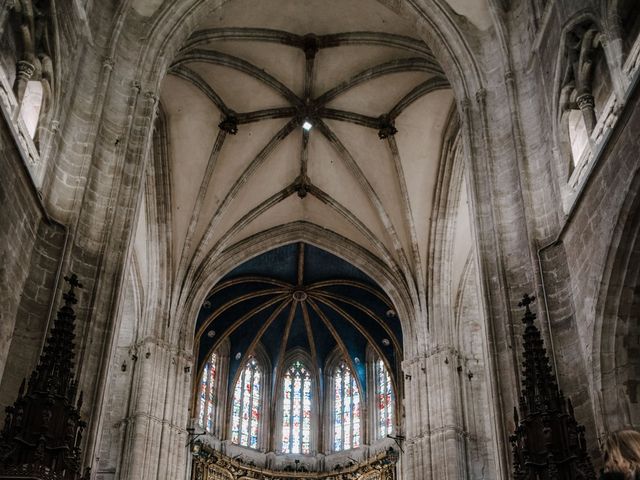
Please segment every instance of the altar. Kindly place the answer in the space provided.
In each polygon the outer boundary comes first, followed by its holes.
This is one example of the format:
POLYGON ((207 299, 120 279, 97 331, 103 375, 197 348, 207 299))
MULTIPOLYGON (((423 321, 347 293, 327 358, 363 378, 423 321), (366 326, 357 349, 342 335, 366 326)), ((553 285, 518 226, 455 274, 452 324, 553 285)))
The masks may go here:
POLYGON ((391 449, 360 463, 343 467, 335 468, 331 471, 318 472, 296 471, 295 464, 284 470, 275 470, 246 464, 223 454, 199 442, 194 445, 193 454, 191 480, 284 480, 288 479, 341 480, 395 480, 395 468, 398 457, 397 452, 391 449))

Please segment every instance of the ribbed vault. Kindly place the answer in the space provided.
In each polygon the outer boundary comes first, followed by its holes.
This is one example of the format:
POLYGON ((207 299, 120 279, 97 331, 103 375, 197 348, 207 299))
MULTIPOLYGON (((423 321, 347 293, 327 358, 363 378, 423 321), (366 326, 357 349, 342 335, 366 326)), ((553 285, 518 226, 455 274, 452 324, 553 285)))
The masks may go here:
POLYGON ((347 262, 321 249, 302 243, 283 246, 258 256, 244 263, 225 276, 210 292, 199 313, 196 332, 199 366, 204 363, 212 351, 226 342, 230 353, 230 387, 236 384, 240 366, 259 351, 265 353, 274 369, 281 369, 288 353, 299 349, 308 353, 313 364, 311 370, 318 376, 325 368, 328 360, 334 353, 345 359, 352 371, 357 373, 361 389, 366 390, 365 365, 369 354, 383 359, 396 384, 399 362, 402 358, 402 333, 399 320, 387 296, 368 276, 347 262))
POLYGON ((161 91, 161 103, 167 119, 171 173, 174 271, 177 279, 194 276, 204 261, 245 239, 278 226, 302 220, 323 227, 363 247, 404 278, 410 293, 418 299, 426 290, 429 220, 439 161, 442 132, 453 103, 452 91, 435 57, 409 24, 371 0, 347 0, 340 2, 300 2, 240 0, 221 7, 219 15, 201 21, 201 28, 192 34, 172 62, 161 91))

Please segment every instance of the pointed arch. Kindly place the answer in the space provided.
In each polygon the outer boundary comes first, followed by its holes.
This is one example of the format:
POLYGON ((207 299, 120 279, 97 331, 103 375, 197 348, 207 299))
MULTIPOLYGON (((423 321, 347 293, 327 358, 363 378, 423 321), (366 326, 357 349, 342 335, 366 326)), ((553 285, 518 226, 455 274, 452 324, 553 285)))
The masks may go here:
POLYGON ((572 190, 578 188, 578 184, 584 182, 590 166, 594 160, 598 144, 606 127, 606 119, 612 116, 612 104, 617 94, 622 95, 622 88, 618 83, 618 67, 611 53, 606 47, 606 31, 598 16, 589 11, 584 11, 566 23, 562 30, 555 68, 553 92, 553 126, 556 155, 555 167, 556 175, 563 190, 566 202, 573 195, 572 190))
POLYGON ((198 425, 210 434, 213 430, 214 416, 214 412, 217 402, 218 393, 215 388, 219 377, 218 371, 219 365, 219 361, 217 353, 213 351, 206 362, 204 363, 198 388, 198 404, 196 414, 198 425))
MULTIPOLYGON (((398 272, 391 269, 376 257, 344 237, 305 221, 298 221, 273 228, 237 243, 226 249, 219 255, 209 258, 193 281, 194 288, 184 290, 188 295, 182 300, 187 306, 181 310, 184 323, 174 321, 172 325, 181 336, 187 349, 192 348, 197 312, 213 286, 227 273, 238 264, 271 249, 290 243, 301 241, 326 250, 352 263, 372 278, 389 296, 401 322, 403 336, 416 336, 422 338, 416 331, 419 327, 415 320, 415 310, 411 309, 412 301, 406 290, 404 281, 398 272)), ((411 348, 417 348, 416 344, 411 344, 411 348)))
POLYGON ((326 402, 331 434, 331 441, 328 450, 335 452, 347 450, 359 447, 363 442, 363 434, 364 426, 362 405, 364 396, 357 378, 357 373, 352 370, 349 363, 343 356, 341 350, 336 348, 327 361, 325 370, 328 376, 329 384, 327 389, 326 402))
POLYGON ((385 362, 376 349, 370 343, 367 347, 367 375, 368 379, 367 383, 369 391, 368 399, 369 411, 370 444, 394 433, 396 429, 396 420, 400 417, 397 410, 396 393, 390 373, 385 362))
POLYGON ((233 391, 231 402, 230 428, 229 437, 234 444, 258 450, 265 447, 265 436, 266 426, 265 419, 266 401, 269 397, 268 390, 270 366, 265 352, 261 345, 257 345, 252 354, 248 357, 237 378, 233 391))
POLYGON ((395 407, 395 396, 392 385, 391 377, 385 363, 382 358, 376 358, 374 365, 375 385, 377 438, 383 438, 393 433, 394 429, 395 417, 394 413, 395 407))
POLYGON ((207 433, 219 438, 224 430, 226 406, 225 402, 219 400, 227 397, 227 384, 229 360, 229 343, 226 339, 209 352, 206 360, 199 369, 195 378, 193 396, 193 418, 196 425, 207 433))
POLYGON ((276 389, 277 399, 276 404, 277 412, 275 416, 277 428, 275 442, 276 451, 286 454, 312 455, 317 449, 317 439, 319 402, 317 372, 313 371, 311 360, 304 350, 297 348, 289 353, 282 364, 276 389))
POLYGON ((623 428, 637 428, 640 424, 640 416, 637 408, 640 379, 637 373, 640 365, 640 354, 631 340, 640 336, 636 313, 640 308, 640 173, 636 171, 617 219, 601 279, 601 287, 598 293, 593 330, 593 390, 602 393, 597 398, 595 413, 599 435, 623 428))

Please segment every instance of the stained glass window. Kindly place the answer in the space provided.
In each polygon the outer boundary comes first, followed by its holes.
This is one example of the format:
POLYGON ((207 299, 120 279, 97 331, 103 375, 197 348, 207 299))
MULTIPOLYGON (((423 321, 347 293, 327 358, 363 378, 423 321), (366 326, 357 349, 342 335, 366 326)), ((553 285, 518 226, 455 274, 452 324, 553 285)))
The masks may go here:
POLYGON ((244 446, 256 449, 258 448, 258 437, 262 406, 261 407, 262 389, 262 374, 260 366, 255 358, 251 358, 241 373, 235 388, 234 393, 232 411, 232 434, 231 439, 233 443, 244 446))
POLYGON ((333 378, 334 408, 333 416, 334 428, 334 438, 333 445, 334 451, 346 450, 360 446, 360 423, 361 419, 360 398, 360 394, 356 379, 349 368, 342 361, 334 371, 333 378))
POLYGON ((282 429, 282 452, 293 454, 309 454, 311 449, 311 418, 312 384, 309 372, 303 363, 295 360, 285 373, 283 381, 283 406, 282 429))
POLYGON ((213 427, 215 408, 214 410, 216 394, 215 389, 215 385, 217 369, 217 354, 213 352, 209 359, 205 364, 203 370, 199 388, 198 405, 198 423, 200 427, 211 433, 213 432, 213 427))
POLYGON ((375 363, 374 373, 375 375, 376 409, 377 415, 377 430, 378 438, 383 438, 393 432, 394 416, 394 400, 393 389, 389 373, 382 359, 378 359, 375 363))

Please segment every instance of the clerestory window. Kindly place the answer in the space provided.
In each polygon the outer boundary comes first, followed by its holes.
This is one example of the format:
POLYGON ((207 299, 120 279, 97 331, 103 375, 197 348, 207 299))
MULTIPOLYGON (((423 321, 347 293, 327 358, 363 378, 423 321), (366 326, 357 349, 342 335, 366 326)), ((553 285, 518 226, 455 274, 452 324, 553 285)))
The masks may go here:
POLYGON ((255 358, 251 358, 247 363, 241 373, 235 386, 234 393, 232 411, 232 424, 231 439, 233 443, 250 448, 257 449, 260 431, 260 427, 262 412, 262 395, 263 385, 262 370, 259 363, 255 358))
POLYGON ((346 450, 360 446, 361 430, 361 398, 357 380, 347 365, 342 361, 335 369, 332 377, 333 387, 333 450, 336 451, 346 450))
POLYGON ((311 450, 311 425, 312 383, 311 376, 308 369, 302 362, 297 360, 292 363, 283 376, 282 390, 283 396, 282 427, 282 452, 292 454, 309 454, 311 450))
POLYGON ((388 370, 383 360, 379 358, 375 361, 374 370, 375 380, 376 422, 377 438, 383 438, 393 433, 395 401, 393 391, 393 387, 388 370))
POLYGON ((202 373, 199 390, 198 410, 198 422, 199 426, 208 432, 213 434, 213 429, 215 410, 215 405, 216 393, 215 389, 218 366, 218 356, 214 351, 205 364, 202 373))

